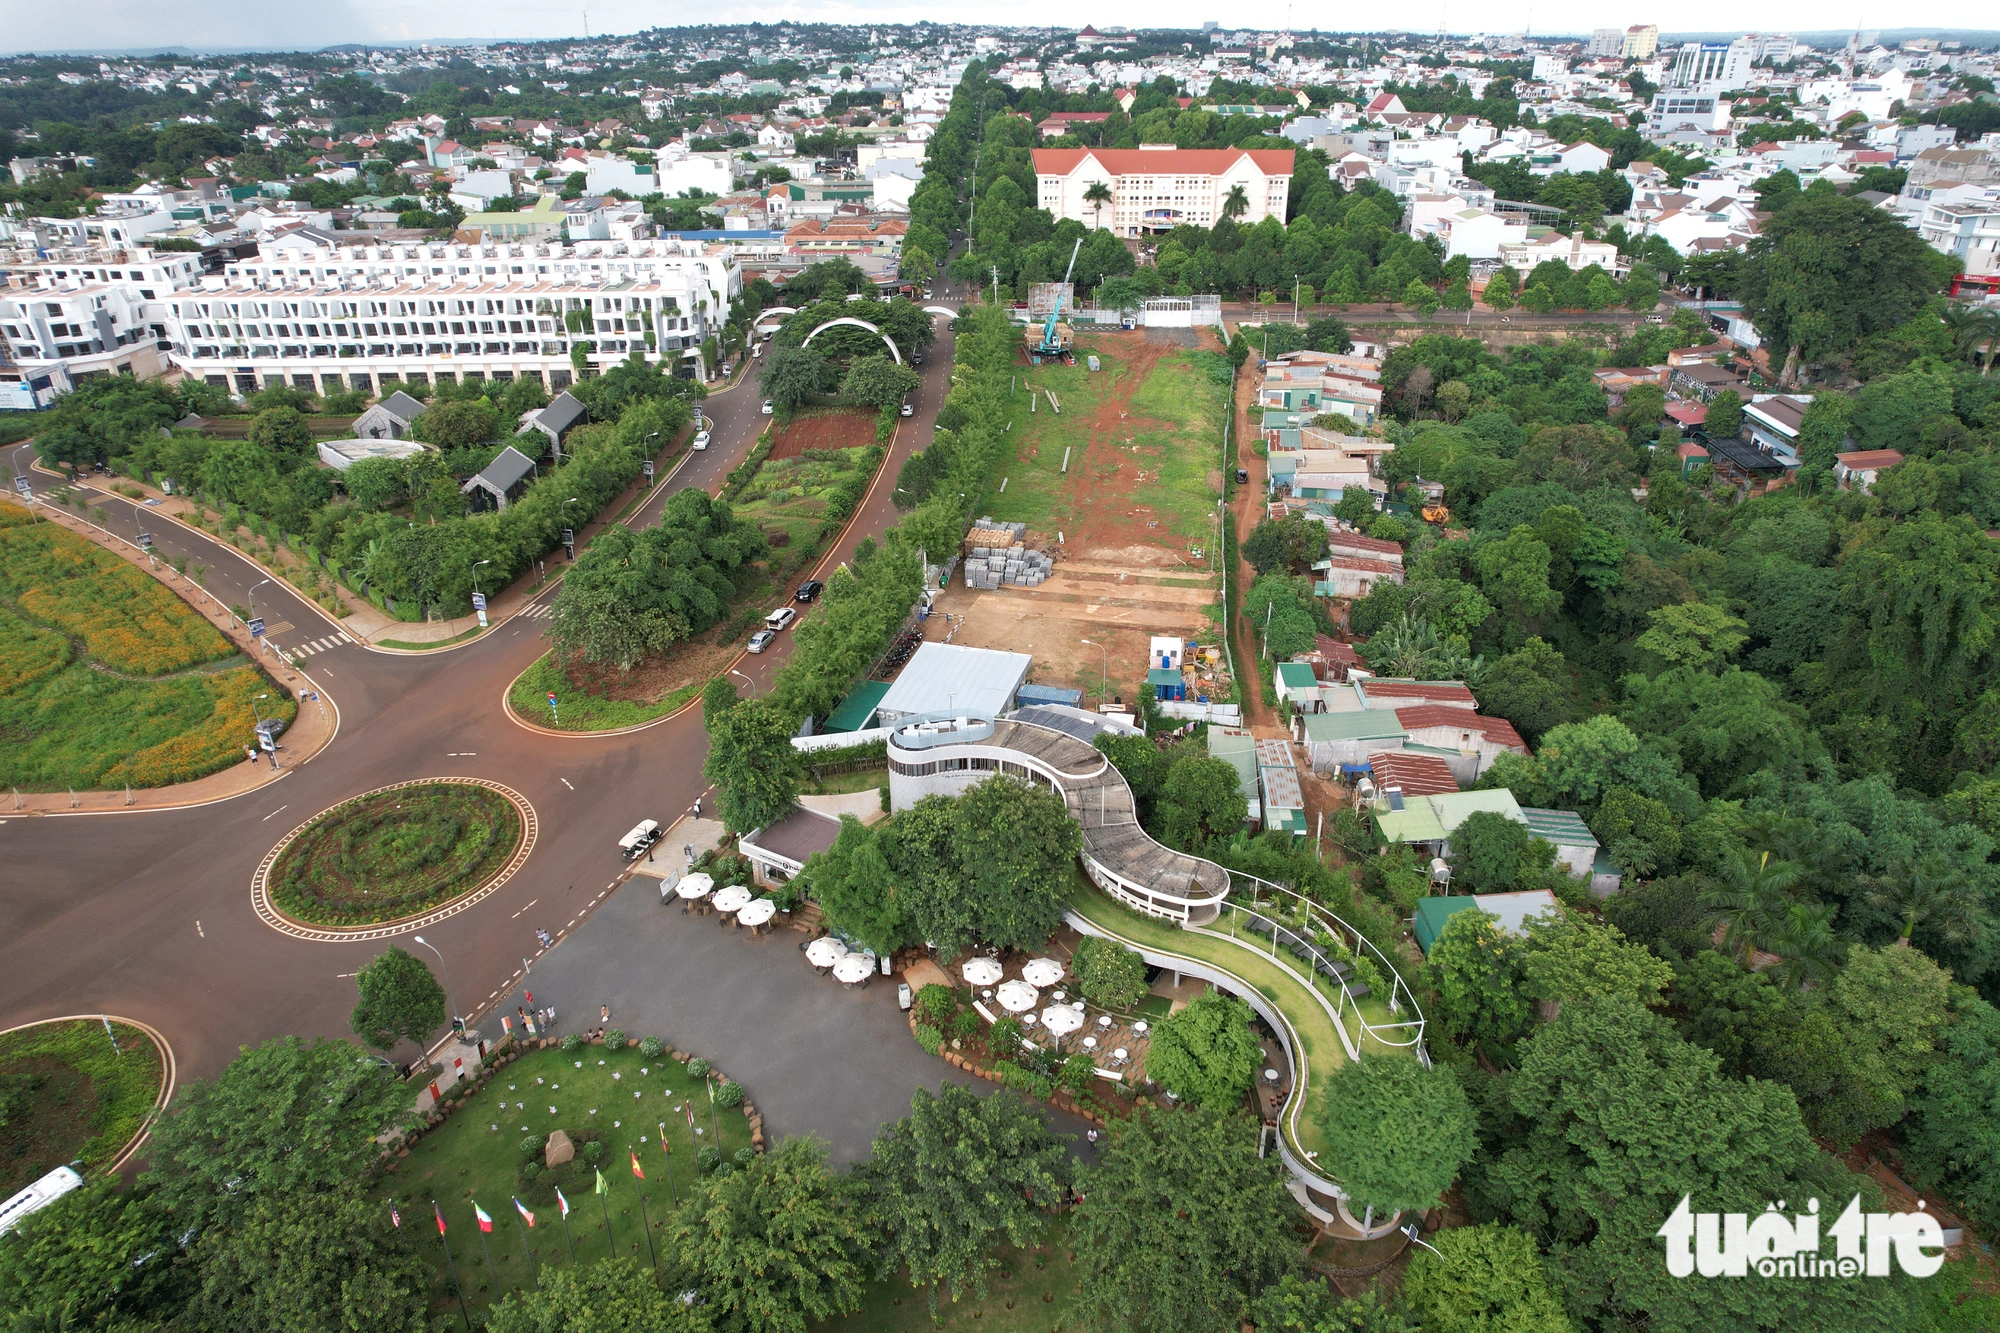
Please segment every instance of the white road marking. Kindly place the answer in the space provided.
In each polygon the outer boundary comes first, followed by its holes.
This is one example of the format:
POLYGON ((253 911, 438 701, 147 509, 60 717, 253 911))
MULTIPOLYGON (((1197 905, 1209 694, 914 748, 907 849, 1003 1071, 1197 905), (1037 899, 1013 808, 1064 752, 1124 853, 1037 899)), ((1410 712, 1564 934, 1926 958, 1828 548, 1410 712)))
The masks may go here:
POLYGON ((537 903, 539 899, 536 899, 525 905, 511 916, 517 917, 537 903))
POLYGON ((288 808, 288 805, 282 805, 275 810, 263 817, 260 822, 268 821, 268 819, 288 808))
POLYGON ((346 974, 336 974, 336 979, 348 979, 358 976, 358 973, 350 973, 346 974))
POLYGON ((198 935, 205 940, 205 931, 203 931, 201 923, 199 919, 197 919, 196 923, 198 935))
POLYGON ((563 781, 564 785, 574 792, 576 790, 573 785, 565 778, 558 779, 563 781))

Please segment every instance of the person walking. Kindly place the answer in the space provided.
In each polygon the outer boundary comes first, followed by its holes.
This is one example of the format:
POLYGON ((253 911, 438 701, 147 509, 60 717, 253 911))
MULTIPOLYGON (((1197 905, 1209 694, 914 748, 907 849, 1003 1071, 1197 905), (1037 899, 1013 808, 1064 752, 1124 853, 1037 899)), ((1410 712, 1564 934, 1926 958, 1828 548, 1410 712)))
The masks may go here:
POLYGON ((610 1012, 608 1005, 601 1005, 601 1022, 608 1024, 609 1020, 610 1012))

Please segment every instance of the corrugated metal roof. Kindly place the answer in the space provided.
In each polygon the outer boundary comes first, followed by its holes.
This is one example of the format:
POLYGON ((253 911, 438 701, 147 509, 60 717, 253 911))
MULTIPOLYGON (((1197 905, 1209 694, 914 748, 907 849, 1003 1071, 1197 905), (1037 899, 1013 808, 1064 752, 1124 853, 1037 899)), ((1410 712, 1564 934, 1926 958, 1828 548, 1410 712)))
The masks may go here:
POLYGON ((1580 816, 1571 811, 1522 807, 1520 813, 1532 835, 1560 846, 1598 846, 1598 841, 1580 816))
POLYGON ((864 681, 851 692, 826 720, 823 731, 844 732, 861 730, 865 727, 891 686, 886 682, 864 681))
POLYGON ((881 702, 881 710, 897 716, 950 708, 981 716, 1000 716, 1013 705, 1015 693, 1033 661, 1027 654, 932 642, 921 644, 881 702))
POLYGON ((1303 714, 1302 722, 1308 742, 1325 743, 1352 740, 1382 740, 1402 738, 1406 733, 1393 710, 1357 710, 1353 711, 1303 714))
POLYGON ((1259 770, 1267 821, 1273 812, 1281 810, 1298 810, 1303 808, 1303 795, 1296 768, 1290 767, 1264 767, 1259 770))

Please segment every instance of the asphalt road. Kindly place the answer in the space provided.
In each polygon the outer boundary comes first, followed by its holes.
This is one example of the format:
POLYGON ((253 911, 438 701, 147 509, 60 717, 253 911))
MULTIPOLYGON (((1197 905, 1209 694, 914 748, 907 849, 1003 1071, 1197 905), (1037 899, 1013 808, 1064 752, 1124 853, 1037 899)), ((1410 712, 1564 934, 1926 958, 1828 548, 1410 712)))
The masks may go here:
MULTIPOLYGON (((312 814, 370 788, 417 777, 464 776, 497 780, 524 794, 537 810, 540 837, 522 872, 473 908, 422 931, 446 958, 446 979, 458 1009, 472 1013, 500 994, 536 949, 537 926, 562 934, 585 926, 592 903, 623 871, 616 839, 644 817, 671 822, 701 794, 705 740, 697 708, 633 734, 607 738, 550 736, 513 723, 501 704, 507 685, 545 649, 541 620, 519 619, 468 645, 419 656, 389 654, 354 643, 313 654, 288 673, 319 691, 339 709, 339 734, 320 755, 252 794, 188 810, 81 816, 0 817, 0 1027, 71 1013, 111 1012, 150 1021, 172 1041, 182 1078, 214 1075, 245 1045, 279 1034, 343 1036, 356 995, 351 976, 382 949, 383 943, 311 943, 280 934, 253 915, 249 889, 256 864, 280 837, 312 814)), ((207 566, 206 586, 224 602, 256 606, 281 646, 331 635, 334 626, 281 582, 272 582, 233 550, 102 492, 111 531, 129 535, 145 522, 161 555, 207 566)), ((937 343, 927 355, 916 416, 902 421, 890 456, 825 570, 850 557, 855 544, 896 522, 889 498, 902 461, 925 442, 949 382, 952 338, 941 318, 937 343)), ((703 405, 714 422, 713 443, 662 482, 660 494, 689 485, 715 492, 766 424, 753 379, 703 405)), ((770 651, 738 663, 761 691, 791 653, 789 630, 770 651)), ((57 479, 25 472, 28 457, 15 450, 9 468, 45 493, 57 479)), ((633 995, 646 981, 639 975, 603 978, 633 995)), ((657 522, 656 498, 633 521, 657 522)), ((816 1127, 772 1121, 781 1134, 816 1127)), ((730 1049, 713 1049, 710 1056, 729 1069, 730 1049)), ((783 1023, 783 1012, 764 1012, 758 1022, 783 1023)))

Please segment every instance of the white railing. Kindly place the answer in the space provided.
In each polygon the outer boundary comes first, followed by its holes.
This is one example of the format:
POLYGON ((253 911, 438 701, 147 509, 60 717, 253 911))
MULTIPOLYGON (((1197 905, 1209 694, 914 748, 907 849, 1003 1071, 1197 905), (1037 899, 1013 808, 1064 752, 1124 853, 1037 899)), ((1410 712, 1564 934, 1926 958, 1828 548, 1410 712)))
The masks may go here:
MULTIPOLYGON (((1308 961, 1314 971, 1339 985, 1341 1018, 1350 1008, 1364 1036, 1388 1047, 1410 1048, 1427 1067, 1431 1062, 1423 1041, 1426 1022, 1414 995, 1392 962, 1356 929, 1322 905, 1288 888, 1239 871, 1228 870, 1235 894, 1244 892, 1235 882, 1239 879, 1250 883, 1250 905, 1232 901, 1224 906, 1252 917, 1249 927, 1256 935, 1267 933, 1256 925, 1257 921, 1270 926, 1272 961, 1286 965, 1280 955, 1280 933, 1290 937, 1283 950, 1308 961), (1376 959, 1391 987, 1385 1001, 1392 1015, 1408 1010, 1415 1017, 1388 1024, 1369 1023, 1345 980, 1333 967, 1339 960, 1330 957, 1305 932, 1315 925, 1347 943, 1351 939, 1350 952, 1360 954, 1364 949, 1376 959), (1263 911, 1265 897, 1286 905, 1286 916, 1304 916, 1304 926, 1263 911), (1327 970, 1319 973, 1322 962, 1327 970)), ((1336 1021, 1337 1028, 1352 1057, 1360 1058, 1359 1046, 1350 1038, 1344 1021, 1336 1021)))

